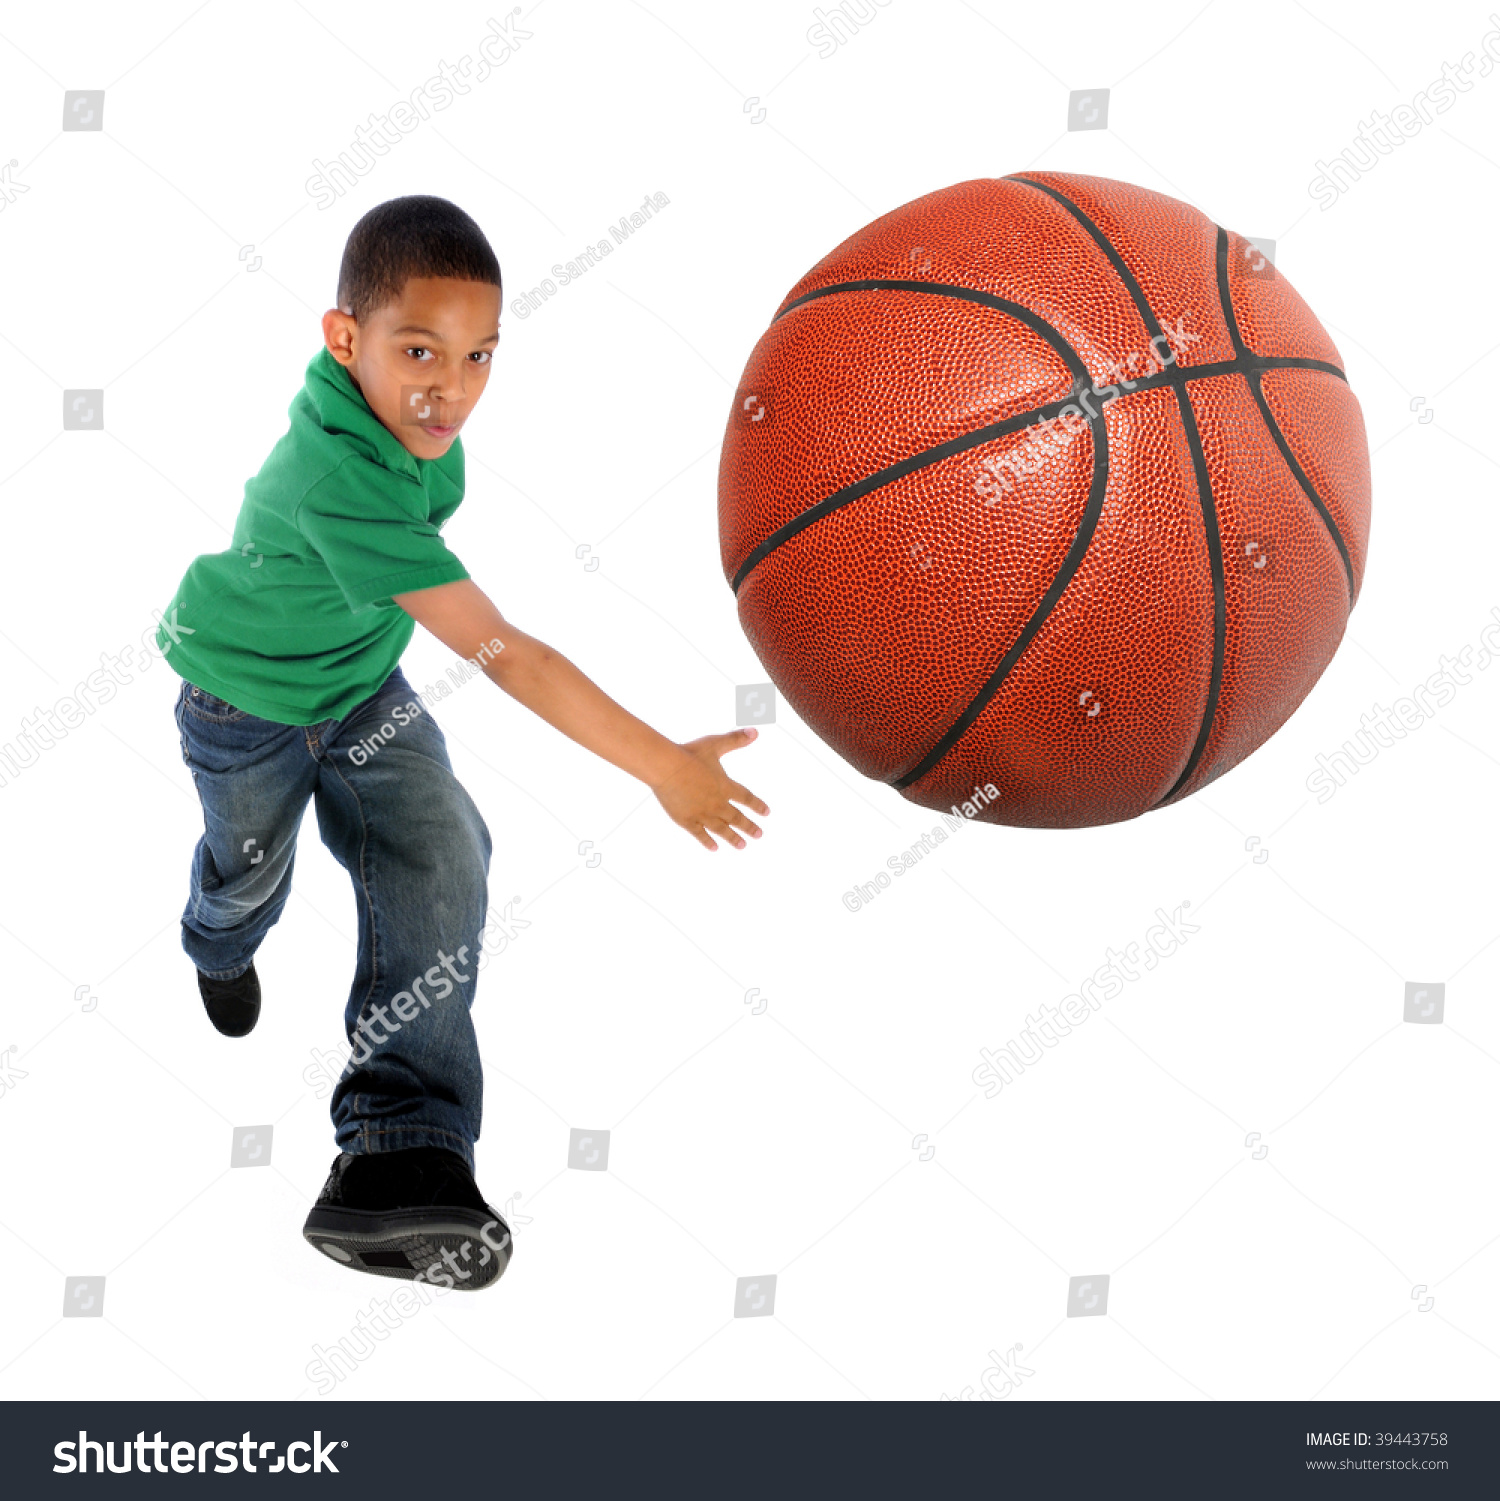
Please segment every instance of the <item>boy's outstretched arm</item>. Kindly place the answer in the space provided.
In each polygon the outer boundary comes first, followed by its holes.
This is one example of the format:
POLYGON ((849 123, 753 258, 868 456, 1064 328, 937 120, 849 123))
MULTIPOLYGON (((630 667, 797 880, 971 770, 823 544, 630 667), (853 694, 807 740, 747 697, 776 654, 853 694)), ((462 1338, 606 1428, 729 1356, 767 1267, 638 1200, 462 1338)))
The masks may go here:
POLYGON ((647 784, 671 819, 711 851, 718 849, 710 833, 742 849, 746 846, 737 829, 759 838, 763 832, 736 803, 767 816, 768 806, 723 771, 718 758, 753 741, 757 731, 745 728, 676 745, 616 703, 562 654, 506 621, 496 606, 471 579, 392 596, 396 604, 452 650, 472 660, 486 647, 485 674, 502 689, 577 743, 647 784), (504 649, 490 656, 489 642, 499 639, 504 649))

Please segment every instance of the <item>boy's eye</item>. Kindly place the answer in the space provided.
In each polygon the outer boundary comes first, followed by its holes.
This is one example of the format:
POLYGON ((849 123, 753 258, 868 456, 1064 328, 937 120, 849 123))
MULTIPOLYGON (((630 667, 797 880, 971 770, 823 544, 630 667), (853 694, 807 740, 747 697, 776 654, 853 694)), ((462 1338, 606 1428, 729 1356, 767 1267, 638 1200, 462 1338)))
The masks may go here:
MULTIPOLYGON (((410 357, 416 358, 418 363, 425 363, 431 361, 420 356, 431 356, 431 351, 425 346, 408 346, 404 352, 410 357)), ((478 356, 476 363, 483 365, 489 363, 492 357, 492 351, 476 351, 470 356, 471 360, 478 356)))

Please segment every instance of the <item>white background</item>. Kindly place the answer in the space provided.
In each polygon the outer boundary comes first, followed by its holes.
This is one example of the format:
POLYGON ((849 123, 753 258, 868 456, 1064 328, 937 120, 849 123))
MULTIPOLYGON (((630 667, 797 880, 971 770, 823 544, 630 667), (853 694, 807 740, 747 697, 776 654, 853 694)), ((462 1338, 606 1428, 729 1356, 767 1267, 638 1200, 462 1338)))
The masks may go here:
MULTIPOLYGON (((315 1049, 337 1050, 355 951, 349 884, 308 817, 293 895, 256 961, 266 996, 259 1028, 244 1041, 209 1027, 177 932, 200 823, 160 660, 0 789, 0 1396, 312 1398, 314 1345, 358 1351, 331 1396, 934 1399, 975 1391, 993 1350, 1031 1373, 1003 1399, 1500 1397, 1495 672, 1468 685, 1321 805, 1305 785, 1318 756, 1359 733, 1359 715, 1392 702, 1477 640, 1499 602, 1494 280, 1500 75, 1482 79, 1323 211, 1308 194, 1361 121, 1430 86, 1493 22, 1479 6, 1079 5, 1064 9, 894 0, 823 59, 812 6, 541 1, 518 50, 324 211, 303 187, 358 126, 509 13, 460 2, 31 6, 8 11, 0 37, 1 741, 152 627, 192 556, 226 546, 246 480, 284 429, 347 236, 376 202, 432 191, 462 205, 501 257, 508 306, 491 387, 465 432, 469 495, 444 537, 512 621, 563 650, 626 706, 678 740, 733 727, 735 687, 766 676, 740 631, 717 555, 715 473, 722 432, 745 359, 789 286, 847 234, 912 198, 1032 167, 1105 174, 1173 194, 1241 233, 1275 239, 1277 263, 1332 333, 1362 405, 1374 454, 1370 563, 1347 635, 1331 667, 1290 722, 1252 758, 1188 803, 1085 832, 967 827, 862 912, 840 897, 937 820, 859 776, 786 711, 727 766, 772 808, 764 840, 709 856, 638 785, 476 679, 437 709, 495 841, 491 893, 531 924, 489 965, 478 987, 486 1088, 480 1187, 515 1220, 506 1278, 481 1296, 445 1295, 371 1345, 354 1330, 399 1284, 348 1274, 302 1242, 300 1224, 335 1153, 325 1102, 302 1080, 315 1049), (1200 932, 992 1100, 972 1082, 980 1046, 998 1047, 1105 961, 1189 901, 1200 932), (671 203, 599 267, 519 320, 508 309, 650 193, 671 203), (62 132, 63 90, 105 88, 103 132, 62 132), (103 388, 103 433, 63 432, 62 392, 103 388), (1067 130, 1070 90, 1112 89, 1107 131, 1067 130), (275 1123, 265 1170, 229 1167, 234 1128, 275 1123), (64 1318, 64 1277, 106 1278, 102 1318, 64 1318), (570 1169, 570 1128, 612 1132, 607 1172, 570 1169), (1442 1025, 1403 1022, 1404 984, 1447 986, 1442 1025), (1070 1277, 1110 1278, 1104 1317, 1067 1318, 1070 1277), (736 1279, 776 1277, 774 1315, 734 1318, 736 1279)), ((417 686, 437 680, 452 656, 420 633, 404 659, 417 686)))

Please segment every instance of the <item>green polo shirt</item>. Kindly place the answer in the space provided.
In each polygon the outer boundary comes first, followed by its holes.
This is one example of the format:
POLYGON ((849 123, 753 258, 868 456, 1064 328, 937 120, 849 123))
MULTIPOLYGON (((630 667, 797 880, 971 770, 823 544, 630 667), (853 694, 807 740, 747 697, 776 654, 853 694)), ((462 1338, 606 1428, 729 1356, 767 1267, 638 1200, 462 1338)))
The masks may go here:
POLYGON ((307 365, 304 385, 289 408, 290 425, 257 474, 248 480, 229 549, 197 557, 188 568, 157 632, 156 643, 181 677, 250 714, 285 724, 308 725, 343 717, 382 686, 411 638, 416 623, 390 597, 470 577, 438 534, 464 498, 464 457, 459 437, 437 460, 417 458, 379 421, 344 369, 324 347, 307 365))

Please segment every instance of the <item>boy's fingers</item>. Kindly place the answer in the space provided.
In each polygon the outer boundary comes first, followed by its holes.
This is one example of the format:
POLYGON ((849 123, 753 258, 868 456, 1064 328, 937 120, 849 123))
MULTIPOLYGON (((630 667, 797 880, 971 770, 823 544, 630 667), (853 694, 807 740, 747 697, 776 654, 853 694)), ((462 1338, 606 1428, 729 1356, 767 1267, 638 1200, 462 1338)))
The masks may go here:
POLYGON ((757 738, 758 732, 751 726, 722 734, 716 738, 720 747, 714 754, 719 755, 744 747, 757 738))
POLYGON ((755 838, 761 837, 763 830, 744 813, 740 809, 731 807, 729 822, 734 826, 742 830, 755 838))
POLYGON ((768 816, 769 810, 767 805, 747 788, 740 784, 730 781, 730 794, 735 802, 746 805, 762 816, 768 816))
POLYGON ((716 819, 709 826, 713 833, 724 839, 737 849, 745 849, 745 842, 738 833, 729 823, 722 819, 716 819))
POLYGON ((680 819, 675 821, 697 841, 710 851, 716 851, 717 846, 709 836, 704 826, 695 820, 680 819))

